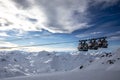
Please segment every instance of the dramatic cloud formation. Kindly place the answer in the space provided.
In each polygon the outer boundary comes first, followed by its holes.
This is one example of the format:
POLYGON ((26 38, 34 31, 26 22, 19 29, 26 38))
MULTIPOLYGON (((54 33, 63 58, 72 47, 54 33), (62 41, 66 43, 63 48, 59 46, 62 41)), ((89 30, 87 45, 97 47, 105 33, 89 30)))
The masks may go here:
POLYGON ((90 19, 87 16, 87 8, 89 7, 89 3, 92 2, 93 2, 94 5, 96 5, 99 3, 105 2, 104 3, 104 4, 106 7, 116 3, 119 0, 94 0, 90 1, 86 0, 51 0, 53 1, 47 0, 0 0, 0 10, 2 11, 0 14, 0 20, 2 20, 0 23, 0 30, 20 29, 21 29, 24 31, 39 31, 43 29, 47 30, 53 33, 70 33, 78 29, 82 29, 90 27, 88 23, 90 19))
POLYGON ((39 26, 44 25, 42 24, 45 20, 46 22, 44 15, 43 17, 43 13, 37 8, 38 7, 32 8, 29 10, 25 10, 17 8, 12 1, 13 0, 3 0, 5 1, 1 0, 0 3, 0 11, 1 9, 0 18, 0 22, 1 20, 0 25, 1 26, 0 29, 2 31, 6 31, 10 30, 15 29, 26 31, 34 31, 39 30, 37 27, 39 23, 39 26))
MULTIPOLYGON (((93 29, 90 28, 94 27, 90 25, 94 25, 94 21, 95 20, 91 19, 91 15, 97 15, 90 12, 89 7, 95 7, 100 4, 99 10, 103 10, 107 8, 116 4, 120 0, 0 0, 0 38, 2 40, 10 41, 8 39, 22 38, 35 36, 44 37, 52 36, 53 35, 58 36, 55 34, 60 34, 65 36, 61 38, 66 38, 66 35, 73 34, 76 30, 81 31, 85 29, 91 29, 92 32, 89 32, 89 31, 84 34, 79 34, 81 33, 75 34, 77 38, 80 38, 92 36, 101 34, 104 31, 99 31, 104 25, 107 30, 106 25, 110 26, 109 22, 105 24, 98 25, 100 28, 97 27, 93 29), (50 34, 43 34, 41 33, 45 31, 49 33, 50 34), (93 24, 91 24, 91 21, 93 21, 93 24)), ((36 40, 37 43, 40 40, 36 40)), ((70 41, 70 36, 68 38, 70 41)), ((71 37, 71 38, 72 39, 74 37, 71 37)), ((5 41, 4 43, 6 44, 5 41)), ((56 40, 58 40, 57 38, 56 40)), ((9 43, 8 44, 9 46, 9 43)))

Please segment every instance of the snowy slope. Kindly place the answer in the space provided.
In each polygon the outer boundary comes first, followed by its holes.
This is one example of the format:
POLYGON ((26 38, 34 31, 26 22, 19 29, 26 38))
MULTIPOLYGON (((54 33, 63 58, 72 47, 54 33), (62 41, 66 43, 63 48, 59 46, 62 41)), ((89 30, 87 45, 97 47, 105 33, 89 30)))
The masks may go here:
POLYGON ((76 71, 78 72, 74 71, 72 72, 57 73, 47 74, 38 75, 23 77, 17 77, 6 79, 0 79, 3 80, 120 80, 120 74, 119 76, 120 72, 118 71, 97 71, 99 72, 93 71, 76 71))
POLYGON ((88 53, 87 55, 85 54, 80 53, 76 52, 72 53, 64 52, 49 52, 45 51, 37 52, 33 52, 29 53, 31 52, 15 51, 10 51, 6 52, 0 52, 0 69, 3 71, 0 71, 0 78, 12 77, 17 76, 29 75, 33 75, 42 73, 46 73, 62 71, 68 71, 73 69, 79 66, 84 64, 88 64, 90 60, 94 60, 95 59, 94 57, 96 56, 91 55, 88 53), (15 73, 17 72, 18 74, 15 73), (12 76, 7 76, 10 75, 12 76), (12 74, 14 75, 11 75, 12 74))
POLYGON ((94 60, 95 58, 95 57, 89 54, 89 56, 87 53, 87 55, 79 53, 77 54, 61 54, 63 55, 59 54, 61 55, 56 55, 54 56, 52 61, 51 64, 52 69, 55 69, 55 71, 68 71, 74 69, 79 66, 82 65, 90 64, 89 63, 90 60, 94 60))
POLYGON ((120 71, 120 66, 119 68, 120 64, 120 49, 116 49, 118 50, 112 53, 108 53, 110 54, 106 53, 102 55, 101 54, 101 58, 95 61, 89 65, 86 69, 87 70, 105 70, 105 71, 109 70, 107 71, 111 70, 116 71, 120 71))
POLYGON ((12 77, 21 76, 25 76, 25 74, 21 71, 17 69, 10 69, 4 68, 0 68, 0 78, 5 78, 12 77))
POLYGON ((0 74, 0 78, 4 78, 9 77, 28 75, 41 73, 45 72, 49 72, 48 71, 50 64, 46 64, 48 63, 45 61, 51 60, 52 56, 52 52, 51 55, 49 52, 41 51, 43 52, 33 53, 29 53, 21 51, 9 51, 11 52, 7 51, 9 52, 0 52, 0 71, 1 69, 0 74), (19 72, 17 75, 16 72, 19 72), (7 76, 10 75, 12 76, 7 76), (14 75, 11 75, 12 74, 14 75))
POLYGON ((94 61, 90 64, 84 68, 80 69, 79 68, 79 67, 71 71, 63 72, 65 71, 61 72, 55 72, 48 74, 50 73, 37 75, 32 75, 24 77, 18 77, 2 79, 0 80, 120 80, 120 67, 119 69, 120 63, 120 49, 117 50, 117 51, 111 54, 112 53, 107 54, 109 53, 102 54, 100 59, 94 61))

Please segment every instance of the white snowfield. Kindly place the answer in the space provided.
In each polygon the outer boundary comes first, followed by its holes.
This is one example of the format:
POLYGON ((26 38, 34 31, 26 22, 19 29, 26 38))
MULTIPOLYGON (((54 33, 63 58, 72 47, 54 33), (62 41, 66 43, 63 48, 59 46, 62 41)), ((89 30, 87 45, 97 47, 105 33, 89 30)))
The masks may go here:
POLYGON ((120 80, 120 71, 98 71, 100 70, 92 71, 82 71, 78 70, 78 71, 65 72, 59 73, 45 74, 31 76, 21 77, 17 77, 5 79, 0 79, 3 80, 120 80))
POLYGON ((22 76, 32 75, 44 73, 58 72, 61 71, 69 71, 74 69, 79 66, 85 64, 83 63, 88 64, 89 62, 89 60, 94 60, 95 58, 95 56, 94 55, 90 55, 89 52, 87 55, 77 52, 72 53, 60 52, 49 52, 45 51, 30 53, 30 52, 14 51, 6 52, 2 51, 4 52, 0 52, 0 79, 3 78, 13 77, 22 76))
MULTIPOLYGON (((1 80, 120 80, 120 49, 116 50, 115 52, 111 53, 107 54, 109 53, 106 53, 98 56, 100 56, 99 58, 101 59, 95 59, 95 61, 90 61, 90 63, 87 63, 87 66, 86 64, 81 66, 81 65, 74 69, 70 71, 53 72, 49 73, 43 73, 35 75, 23 76, 15 77, 0 79, 1 80)), ((49 62, 51 60, 47 60, 45 63, 49 62)), ((56 69, 57 64, 53 65, 55 66, 56 69)), ((57 68, 61 70, 61 66, 60 68, 57 68)), ((56 61, 56 58, 55 59, 56 61)), ((60 60, 61 62, 61 59, 60 60)))

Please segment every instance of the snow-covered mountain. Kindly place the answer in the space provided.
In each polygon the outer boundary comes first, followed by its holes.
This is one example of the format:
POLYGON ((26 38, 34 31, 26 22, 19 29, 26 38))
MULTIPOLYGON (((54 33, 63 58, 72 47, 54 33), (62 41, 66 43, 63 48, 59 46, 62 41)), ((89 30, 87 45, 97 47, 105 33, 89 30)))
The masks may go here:
MULTIPOLYGON (((77 73, 82 74, 80 75, 91 73, 96 71, 100 74, 107 73, 110 71, 110 75, 112 74, 111 71, 114 73, 116 71, 120 72, 120 49, 117 50, 117 51, 110 53, 102 53, 97 52, 97 54, 93 53, 91 55, 88 51, 88 53, 75 52, 71 53, 67 52, 49 52, 45 51, 37 52, 30 52, 18 51, 0 52, 0 78, 14 77, 19 76, 23 76, 28 75, 27 79, 22 78, 24 79, 22 80, 26 80, 30 78, 32 78, 29 80, 33 80, 32 76, 30 75, 38 75, 37 77, 41 77, 41 72, 42 74, 44 73, 45 75, 42 75, 42 77, 45 76, 51 76, 51 78, 57 75, 59 78, 60 76, 65 77, 63 74, 69 76, 73 75, 72 74, 72 73, 77 74, 73 76, 78 75, 77 73), (45 74, 46 72, 47 74, 45 74)), ((57 78, 53 79, 49 79, 52 80, 61 80, 60 79, 55 79, 57 78)), ((34 80, 44 80, 39 78, 37 79, 34 80)), ((66 78, 62 80, 69 80, 68 79, 68 78, 66 79, 66 78)), ((16 80, 20 80, 22 77, 19 79, 14 79, 16 80)), ((73 78, 69 79, 70 80, 73 80, 71 79, 73 78)), ((12 79, 13 78, 9 79, 12 80, 12 79)), ((76 77, 75 80, 77 80, 76 77)), ((36 76, 34 76, 35 77, 36 79, 36 76)), ((94 75, 90 75, 92 76, 94 75)), ((93 80, 92 78, 91 80, 93 80)), ((94 73, 93 74, 95 75, 94 73)))
POLYGON ((81 53, 77 52, 70 53, 68 52, 49 52, 45 51, 37 52, 32 52, 16 51, 6 51, 8 52, 3 51, 1 52, 0 53, 0 78, 12 77, 16 76, 31 75, 35 74, 46 73, 62 71, 68 71, 74 69, 79 66, 84 64, 88 64, 90 60, 91 61, 95 59, 95 55, 92 55, 88 53, 86 54, 81 53), (19 74, 16 74, 17 73, 19 74))
POLYGON ((107 71, 111 70, 116 71, 120 71, 120 66, 119 68, 120 64, 120 49, 117 49, 115 52, 111 53, 107 54, 109 53, 102 54, 100 58, 100 59, 97 60, 90 64, 86 69, 87 70, 104 70, 106 71, 109 70, 107 71))
MULTIPOLYGON (((65 71, 67 72, 63 71, 59 72, 47 73, 35 75, 31 75, 24 77, 17 77, 2 79, 0 80, 120 80, 120 66, 119 68, 120 64, 120 49, 117 50, 117 51, 110 53, 104 53, 99 55, 95 55, 100 57, 94 57, 94 62, 93 59, 89 61, 88 54, 84 59, 83 53, 81 57, 81 55, 82 54, 76 54, 79 60, 80 57, 80 61, 82 56, 82 59, 86 60, 86 59, 90 62, 88 62, 87 66, 86 64, 84 64, 81 66, 83 67, 79 66, 76 68, 70 71, 65 71)), ((56 67, 53 68, 57 68, 57 64, 58 65, 62 67, 60 67, 57 69, 62 70, 62 68, 63 68, 62 63, 65 63, 66 68, 67 67, 66 62, 64 62, 66 59, 70 60, 69 57, 73 59, 75 60, 77 58, 72 58, 72 57, 76 55, 69 56, 71 55, 69 54, 65 60, 64 59, 63 55, 58 55, 52 56, 55 57, 56 62, 55 62, 54 66, 56 66, 56 67), (60 61, 61 63, 61 65, 60 65, 60 61), (61 62, 62 61, 63 59, 63 62, 61 62), (59 58, 56 58, 57 57, 59 58)), ((64 55, 65 57, 67 54, 64 55)), ((54 63, 53 61, 52 64, 54 63)), ((73 64, 75 64, 74 62, 73 64)), ((69 66, 71 66, 70 64, 69 66)))

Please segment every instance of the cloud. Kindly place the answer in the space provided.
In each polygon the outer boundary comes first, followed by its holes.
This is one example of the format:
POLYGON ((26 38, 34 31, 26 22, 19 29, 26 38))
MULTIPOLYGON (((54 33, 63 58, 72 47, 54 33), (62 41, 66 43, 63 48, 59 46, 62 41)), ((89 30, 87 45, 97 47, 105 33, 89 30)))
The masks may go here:
POLYGON ((99 35, 103 32, 93 32, 89 33, 85 33, 76 35, 76 37, 81 38, 94 37, 96 37, 96 35, 99 35))
MULTIPOLYGON (((48 30, 55 33, 70 33, 76 30, 81 29, 87 28, 90 27, 88 23, 89 21, 88 14, 87 10, 89 6, 89 2, 91 1, 88 0, 73 0, 75 1, 71 0, 55 0, 51 2, 52 1, 46 0, 38 0, 40 1, 36 1, 40 8, 41 7, 42 7, 45 14, 46 14, 47 18, 47 25, 46 23, 47 30, 48 30)), ((100 3, 104 2, 105 6, 106 5, 112 6, 110 5, 116 3, 118 1, 116 0, 114 1, 110 0, 106 0, 108 1, 104 0, 100 1, 101 0, 97 1, 99 0, 92 0, 93 3, 94 1, 94 5, 96 3, 100 3), (112 4, 109 5, 109 3, 110 3, 112 4), (113 1, 114 3, 112 3, 113 1)))
POLYGON ((108 40, 120 40, 120 36, 113 36, 115 37, 112 37, 108 40))
POLYGON ((19 45, 11 43, 9 43, 11 42, 0 41, 0 47, 17 47, 19 45))
MULTIPOLYGON (((40 31, 42 28, 41 27, 44 21, 46 21, 44 16, 43 15, 42 11, 36 7, 31 8, 30 10, 26 10, 20 9, 14 4, 15 3, 11 1, 13 0, 5 0, 7 1, 0 0, 0 11, 1 9, 0 18, 0 31, 8 31, 14 29, 16 29, 24 31, 40 31), (40 28, 38 29, 37 27, 39 26, 40 28)), ((24 0, 23 4, 25 2, 24 0)))
MULTIPOLYGON (((0 0, 0 8, 1 12, 0 14, 0 18, 2 21, 2 22, 0 21, 0 30, 4 31, 7 30, 18 29, 24 31, 42 31, 42 29, 48 30, 49 32, 56 33, 70 33, 76 30, 81 29, 87 28, 90 27, 88 23, 90 19, 88 17, 87 10, 89 6, 89 0, 53 0, 54 1, 46 0, 0 0)), ((108 5, 110 6, 116 3, 119 0, 92 0, 93 3, 94 1, 94 5, 97 4, 104 2, 104 5, 108 6, 108 5)))
POLYGON ((9 35, 8 34, 4 32, 0 32, 0 37, 9 37, 9 35))
POLYGON ((64 51, 64 52, 67 51, 65 52, 70 51, 76 51, 78 49, 74 48, 70 47, 72 48, 58 48, 46 47, 30 47, 28 48, 21 48, 22 50, 32 52, 41 51, 45 50, 50 51, 61 51, 59 52, 64 51))
POLYGON ((34 45, 36 43, 33 42, 29 42, 30 45, 34 45))
MULTIPOLYGON (((33 10, 31 13, 36 12, 34 11, 36 7, 39 8, 38 12, 43 12, 44 16, 45 14, 46 19, 44 23, 42 24, 44 25, 39 25, 40 23, 35 26, 35 27, 40 26, 37 28, 41 29, 42 28, 47 30, 53 33, 70 33, 78 29, 80 29, 87 28, 88 26, 87 22, 83 20, 87 20, 88 19, 84 16, 87 14, 84 13, 86 9, 87 5, 86 7, 87 4, 85 0, 74 0, 76 1, 69 0, 63 1, 65 0, 58 1, 60 0, 55 0, 51 2, 52 1, 46 0, 38 0, 40 1, 36 0, 37 1, 31 0, 25 0, 24 4, 22 1, 18 0, 12 0, 16 3, 14 4, 18 4, 17 6, 20 10, 22 6, 22 10, 29 11, 29 7, 34 9, 33 10)), ((37 19, 38 22, 41 18, 40 16, 39 19, 40 18, 39 20, 37 19)), ((35 15, 39 15, 38 13, 35 15)))
POLYGON ((106 35, 109 37, 109 40, 120 40, 120 31, 117 31, 117 32, 109 34, 106 35))
POLYGON ((52 1, 46 0, 39 0, 38 2, 37 0, 37 5, 38 3, 39 7, 42 7, 44 12, 45 13, 47 17, 47 21, 46 26, 48 31, 55 33, 70 33, 74 31, 79 29, 83 29, 88 27, 88 22, 87 24, 88 18, 86 17, 87 13, 86 11, 87 7, 87 5, 86 7, 87 3, 86 0, 73 0, 75 1, 71 0, 55 0, 51 2, 52 1))
POLYGON ((28 0, 12 0, 17 4, 15 5, 19 8, 26 9, 27 8, 31 8, 32 3, 28 0), (21 7, 21 5, 22 5, 22 6, 21 7))
POLYGON ((91 0, 95 3, 92 5, 96 6, 97 5, 102 4, 101 8, 104 9, 107 7, 113 6, 114 5, 118 3, 120 1, 118 0, 91 0))
MULTIPOLYGON (((18 48, 10 48, 13 47, 17 47, 18 45, 10 42, 0 41, 0 51, 9 51, 14 50, 18 50, 18 48)), ((19 48, 19 50, 20 50, 20 49, 19 48)))
POLYGON ((58 1, 60 0, 55 0, 52 2, 51 2, 48 0, 41 0, 37 1, 31 0, 27 1, 29 0, 20 1, 22 0, 13 0, 5 1, 1 0, 1 4, 0 9, 2 12, 0 15, 1 19, 4 20, 1 24, 0 30, 7 30, 18 29, 22 29, 24 31, 42 31, 40 30, 45 29, 53 33, 70 33, 78 29, 80 29, 87 28, 88 26, 87 22, 84 20, 88 20, 87 19, 85 16, 86 14, 84 13, 86 9, 86 5, 87 5, 86 1, 82 0, 83 1, 76 0, 74 1, 70 0, 64 1, 65 0, 58 1), (8 24, 9 26, 9 27, 5 25, 2 24, 8 24))
MULTIPOLYGON (((88 11, 90 4, 91 6, 90 2, 95 6, 99 4, 104 4, 99 8, 104 9, 115 4, 120 0, 51 0, 53 1, 49 0, 0 0, 0 36, 5 37, 20 38, 24 38, 30 36, 30 37, 32 36, 40 37, 42 36, 47 37, 52 35, 51 33, 71 33, 75 31, 75 30, 88 28, 91 27, 89 23, 91 20, 88 16, 89 16, 88 11), (29 34, 29 32, 44 31, 42 30, 47 30, 51 34, 42 34, 38 35, 30 34, 32 35, 27 35, 27 31, 29 34)), ((101 34, 101 32, 97 32, 95 29, 95 32, 82 34, 76 35, 76 37, 82 38, 90 36, 93 36, 101 34)), ((8 42, 0 42, 1 45, 0 46, 3 47, 10 47, 17 46, 19 45, 8 42)), ((50 48, 44 47, 44 49, 41 47, 40 46, 41 50, 63 50, 73 50, 73 48, 50 48)), ((2 40, 6 39, 4 38, 0 38, 2 40)), ((33 44, 31 41, 30 44, 33 44)), ((92 15, 91 13, 90 15, 92 15)))

